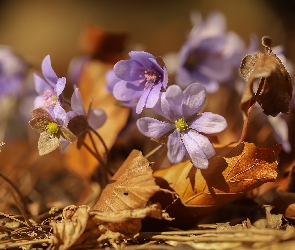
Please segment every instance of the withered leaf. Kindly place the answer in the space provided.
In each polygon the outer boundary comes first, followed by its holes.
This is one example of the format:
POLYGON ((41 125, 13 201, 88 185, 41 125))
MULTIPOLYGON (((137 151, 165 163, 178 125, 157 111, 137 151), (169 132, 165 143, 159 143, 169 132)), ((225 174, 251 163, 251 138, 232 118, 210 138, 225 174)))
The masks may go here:
POLYGON ((72 133, 69 129, 64 126, 60 126, 59 128, 61 136, 65 139, 70 142, 73 142, 77 140, 77 136, 72 133))
POLYGON ((46 129, 47 124, 51 122, 54 122, 52 118, 48 112, 42 108, 36 108, 31 111, 32 118, 29 122, 29 124, 33 130, 34 129, 36 132, 40 133, 45 131, 46 129))
POLYGON ((71 205, 63 209, 63 221, 59 222, 52 221, 50 224, 53 228, 53 238, 52 236, 53 244, 61 250, 68 249, 73 245, 74 245, 77 240, 83 233, 86 226, 88 220, 89 214, 88 215, 89 207, 87 206, 81 206, 77 207, 73 205, 71 205))
POLYGON ((293 86, 291 77, 281 61, 272 51, 270 47, 271 41, 268 37, 262 37, 262 43, 265 47, 265 52, 263 53, 251 54, 244 57, 240 67, 240 73, 247 83, 241 101, 241 109, 247 117, 247 110, 257 101, 267 115, 276 116, 281 112, 286 114, 289 113, 289 104, 292 97, 293 86), (261 88, 258 94, 254 90, 254 86, 257 81, 261 88))
POLYGON ((165 169, 156 171, 153 176, 164 178, 170 186, 180 197, 183 204, 187 206, 199 207, 210 206, 220 206, 239 198, 242 194, 259 186, 266 182, 275 181, 277 174, 276 169, 278 162, 278 155, 281 149, 281 145, 277 144, 268 148, 259 148, 251 143, 244 142, 239 144, 232 144, 225 147, 216 148, 216 155, 209 160, 209 165, 208 169, 202 170, 195 168, 188 160, 165 169))
POLYGON ((159 190, 159 186, 156 185, 154 178, 152 174, 152 170, 147 159, 143 157, 141 151, 133 150, 125 161, 116 173, 111 180, 113 183, 108 184, 102 193, 98 202, 94 205, 93 209, 103 211, 117 211, 128 210, 132 209, 141 208, 145 206, 150 198, 155 192, 159 190))
POLYGON ((40 157, 41 156, 49 153, 55 150, 60 144, 60 140, 57 136, 53 136, 51 133, 45 132, 41 132, 40 135, 38 142, 38 148, 40 157))

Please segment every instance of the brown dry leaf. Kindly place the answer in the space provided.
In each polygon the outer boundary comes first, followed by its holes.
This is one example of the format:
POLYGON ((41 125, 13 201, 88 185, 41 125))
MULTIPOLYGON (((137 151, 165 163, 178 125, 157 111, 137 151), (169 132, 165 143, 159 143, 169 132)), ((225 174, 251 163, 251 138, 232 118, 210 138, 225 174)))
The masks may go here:
POLYGON ((247 117, 247 110, 257 101, 263 109, 265 114, 275 116, 281 112, 286 114, 289 113, 289 104, 292 97, 293 86, 291 77, 280 60, 272 51, 270 47, 271 41, 269 37, 262 37, 262 43, 266 49, 264 53, 251 54, 244 57, 240 67, 240 73, 247 83, 241 101, 241 109, 247 117), (260 84, 262 88, 259 93, 255 93, 254 86, 256 81, 258 81, 258 87, 260 84))
POLYGON ((107 211, 118 211, 135 209, 144 207, 152 195, 159 190, 159 186, 156 185, 155 180, 152 174, 152 170, 147 159, 143 157, 141 152, 137 150, 133 150, 125 161, 115 174, 111 179, 112 183, 108 184, 101 194, 100 198, 93 208, 94 210, 107 211))
POLYGON ((81 206, 77 207, 73 205, 71 205, 63 209, 63 221, 59 222, 52 221, 50 224, 53 228, 53 234, 52 241, 54 245, 58 247, 59 250, 69 249, 77 240, 81 236, 85 229, 88 220, 89 214, 88 215, 89 210, 89 206, 81 206))
POLYGON ((194 167, 188 160, 163 170, 155 171, 154 176, 163 178, 168 182, 170 187, 180 196, 182 203, 186 206, 199 207, 210 206, 214 206, 218 207, 239 198, 242 194, 259 186, 266 182, 275 181, 277 174, 276 170, 278 162, 278 155, 281 149, 281 145, 277 144, 268 148, 259 148, 251 143, 244 142, 239 144, 234 144, 216 149, 216 155, 209 160, 209 167, 205 170, 201 170, 194 167))
POLYGON ((90 55, 94 58, 104 61, 116 63, 119 60, 123 59, 122 57, 125 46, 125 43, 127 38, 127 34, 123 33, 117 33, 111 32, 104 30, 97 26, 92 25, 88 25, 85 29, 81 35, 79 43, 80 50, 85 54, 90 55))
MULTIPOLYGON (((109 93, 106 89, 105 73, 113 66, 97 61, 92 61, 84 67, 80 80, 79 87, 83 101, 86 106, 90 103, 93 97, 92 108, 101 108, 107 113, 107 119, 105 123, 98 131, 98 132, 104 140, 109 149, 112 147, 116 140, 118 135, 127 122, 130 112, 130 108, 122 107, 116 104, 116 100, 111 93, 109 93)), ((67 148, 66 155, 66 163, 68 168, 80 176, 89 179, 94 172, 98 165, 97 160, 83 147, 79 150, 77 149, 76 143, 67 148)), ((103 155, 104 153, 104 149, 100 141, 94 136, 95 141, 99 151, 103 155)), ((87 135, 85 141, 89 145, 91 145, 91 141, 87 135)))

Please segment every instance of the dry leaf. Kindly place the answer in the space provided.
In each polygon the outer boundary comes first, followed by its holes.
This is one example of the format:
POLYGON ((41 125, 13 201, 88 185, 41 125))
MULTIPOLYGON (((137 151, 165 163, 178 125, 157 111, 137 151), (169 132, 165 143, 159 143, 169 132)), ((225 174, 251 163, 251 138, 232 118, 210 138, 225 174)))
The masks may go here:
POLYGON ((103 211, 118 211, 135 209, 144 207, 152 195, 159 190, 159 186, 156 185, 154 178, 152 174, 152 170, 147 159, 143 157, 141 151, 133 150, 123 164, 118 170, 111 180, 113 183, 108 184, 102 193, 98 202, 94 205, 93 209, 103 211))
POLYGON ((115 63, 119 60, 123 59, 122 56, 124 50, 127 37, 126 33, 119 33, 109 32, 100 28, 100 27, 92 25, 88 25, 82 34, 79 42, 79 46, 82 52, 93 57, 102 61, 112 62, 115 63))
POLYGON ((241 101, 241 109, 247 117, 247 110, 257 101, 263 109, 265 114, 275 116, 281 112, 286 114, 289 113, 289 104, 292 97, 293 86, 291 77, 280 60, 272 51, 270 47, 271 40, 266 37, 262 37, 262 43, 266 49, 264 53, 251 54, 244 57, 240 67, 240 73, 247 83, 241 101), (262 88, 259 93, 255 93, 254 86, 258 80, 258 87, 260 84, 262 88))
MULTIPOLYGON (((109 149, 112 147, 116 140, 118 135, 127 122, 129 116, 130 110, 129 108, 118 106, 115 99, 112 94, 107 91, 105 87, 106 86, 105 75, 106 71, 110 69, 113 66, 97 61, 92 61, 83 68, 83 72, 80 80, 79 87, 83 101, 86 106, 93 100, 92 104, 92 108, 101 108, 107 113, 107 119, 105 123, 98 131, 98 132, 104 140, 109 149)), ((76 143, 67 148, 65 159, 68 168, 80 176, 87 179, 91 177, 98 165, 97 160, 83 147, 77 150, 76 143)), ((95 141, 99 151, 103 156, 104 152, 104 149, 100 141, 94 136, 95 141)), ((91 141, 87 135, 84 141, 89 145, 91 145, 91 141)))
POLYGON ((59 222, 52 221, 50 224, 53 228, 53 235, 52 240, 54 245, 58 247, 59 250, 69 249, 77 240, 83 233, 86 226, 88 220, 89 214, 88 215, 89 207, 87 206, 81 206, 77 207, 73 205, 71 205, 63 209, 63 221, 59 222))
POLYGON ((255 188, 266 182, 275 181, 277 174, 276 170, 278 162, 278 155, 281 149, 281 145, 277 144, 268 148, 259 148, 251 143, 244 142, 239 144, 232 144, 225 147, 216 148, 216 155, 209 160, 209 167, 205 170, 201 170, 194 167, 188 160, 168 168, 156 171, 153 176, 157 177, 157 183, 163 188, 167 188, 167 185, 176 192, 180 199, 175 199, 171 201, 171 195, 158 195, 164 192, 158 192, 152 200, 154 202, 160 202, 163 208, 166 209, 170 216, 176 218, 174 224, 187 226, 193 224, 202 217, 215 211, 223 205, 239 198, 246 192, 255 188))

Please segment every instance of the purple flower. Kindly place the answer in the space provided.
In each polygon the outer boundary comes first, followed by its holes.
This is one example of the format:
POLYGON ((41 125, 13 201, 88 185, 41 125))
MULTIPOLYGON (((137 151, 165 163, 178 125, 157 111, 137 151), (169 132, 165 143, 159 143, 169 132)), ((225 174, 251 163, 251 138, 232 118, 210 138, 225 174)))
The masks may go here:
POLYGON ((198 82, 204 85, 207 91, 212 93, 217 91, 220 83, 224 83, 230 81, 237 70, 236 64, 237 58, 244 50, 244 42, 233 32, 226 32, 226 21, 224 15, 218 12, 212 12, 204 22, 203 22, 199 13, 195 13, 193 21, 194 25, 190 33, 187 41, 180 50, 179 57, 179 65, 176 74, 176 83, 183 88, 187 87, 190 83, 198 82))
POLYGON ((88 109, 88 113, 87 114, 83 104, 82 98, 80 93, 79 88, 76 88, 73 93, 71 99, 71 106, 72 110, 79 116, 82 116, 86 118, 88 124, 95 130, 101 127, 105 122, 107 117, 106 114, 103 109, 98 108, 92 109, 91 106, 91 102, 88 109))
POLYGON ((58 101, 62 103, 62 97, 61 95, 65 87, 66 82, 66 78, 65 77, 59 78, 57 76, 53 69, 52 69, 50 57, 51 56, 47 55, 42 62, 41 69, 42 69, 42 73, 45 79, 46 80, 44 80, 36 74, 34 74, 35 89, 38 94, 39 95, 35 98, 34 103, 35 108, 44 106, 48 108, 49 109, 53 109, 56 104, 58 101))
POLYGON ((121 101, 130 101, 135 99, 139 99, 136 108, 136 113, 142 113, 143 107, 152 108, 155 104, 159 97, 161 89, 166 89, 168 80, 167 71, 165 67, 162 68, 157 62, 155 57, 147 52, 141 51, 129 51, 130 60, 122 60, 116 63, 114 67, 114 74, 121 80, 114 84, 113 93, 115 98, 121 101))
POLYGON ((60 145, 61 141, 65 141, 72 142, 78 138, 67 128, 67 124, 69 120, 68 114, 60 105, 58 102, 52 110, 45 107, 40 107, 35 109, 31 111, 32 117, 33 118, 29 121, 29 125, 36 131, 41 134, 38 143, 39 154, 44 155, 49 153, 53 151, 60 145))
POLYGON ((200 133, 210 134, 220 132, 225 129, 227 125, 226 121, 222 116, 208 112, 198 114, 205 102, 206 94, 205 89, 201 84, 195 83, 187 87, 183 92, 179 86, 175 85, 168 87, 166 92, 162 93, 160 98, 153 109, 156 113, 169 120, 164 122, 153 118, 148 117, 140 118, 137 122, 137 126, 140 132, 146 136, 161 140, 166 138, 168 136, 167 146, 168 148, 168 158, 173 163, 179 163, 185 155, 197 168, 204 169, 208 168, 208 159, 212 157, 215 153, 214 149, 208 138, 201 134, 200 133))
POLYGON ((27 64, 17 55, 8 47, 4 46, 0 46, 0 96, 6 95, 9 94, 17 95, 21 93, 22 92, 24 79, 27 71, 27 64))

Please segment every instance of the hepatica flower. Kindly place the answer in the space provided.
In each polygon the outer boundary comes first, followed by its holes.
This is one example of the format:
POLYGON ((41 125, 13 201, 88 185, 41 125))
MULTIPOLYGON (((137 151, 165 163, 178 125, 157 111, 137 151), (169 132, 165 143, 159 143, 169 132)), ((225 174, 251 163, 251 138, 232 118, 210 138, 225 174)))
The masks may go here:
POLYGON ((162 68, 158 63, 155 57, 149 53, 142 51, 129 51, 130 60, 122 60, 116 63, 114 67, 114 74, 121 80, 114 84, 113 89, 113 94, 115 98, 121 101, 130 101, 138 98, 138 102, 136 106, 136 113, 141 113, 144 107, 151 108, 154 106, 158 99, 161 91, 161 89, 166 89, 168 80, 167 71, 165 67, 162 68))
POLYGON ((26 63, 8 47, 4 46, 0 46, 0 96, 6 95, 10 94, 17 95, 21 93, 23 88, 23 82, 28 68, 26 63))
POLYGON ((101 127, 105 122, 107 117, 106 114, 103 109, 98 108, 92 109, 91 106, 91 102, 89 105, 87 114, 84 107, 81 95, 79 89, 80 88, 76 88, 73 93, 71 99, 71 106, 72 110, 75 114, 73 118, 69 121, 68 127, 74 134, 78 136, 85 131, 88 127, 89 126, 93 128, 95 130, 101 127))
POLYGON ((44 107, 40 107, 35 109, 31 111, 32 117, 33 118, 29 121, 29 125, 36 131, 41 134, 38 143, 38 149, 40 155, 44 155, 49 153, 53 151, 59 146, 62 139, 70 142, 74 142, 77 138, 67 127, 68 115, 65 110, 61 107, 58 102, 52 111, 52 112, 44 107))
POLYGON ((206 94, 205 89, 201 84, 195 83, 188 86, 183 92, 178 85, 172 85, 168 87, 166 92, 161 93, 160 98, 153 109, 156 113, 167 119, 167 121, 160 121, 156 119, 148 117, 140 118, 137 122, 137 126, 140 132, 145 135, 152 138, 158 139, 158 141, 162 141, 168 136, 167 146, 168 148, 168 158, 173 163, 180 163, 185 156, 192 162, 195 167, 202 169, 206 169, 208 166, 208 159, 212 157, 215 153, 214 149, 208 138, 200 133, 210 134, 220 132, 225 129, 227 125, 226 121, 222 116, 208 112, 198 114, 205 102, 206 94))
POLYGON ((224 15, 218 12, 212 12, 205 21, 202 21, 200 13, 194 13, 193 20, 193 27, 186 42, 182 47, 179 54, 179 64, 176 73, 176 83, 183 88, 195 82, 203 84, 208 92, 214 92, 218 90, 220 82, 221 83, 229 82, 237 70, 236 62, 238 54, 242 59, 241 53, 244 51, 244 43, 235 32, 226 32, 226 21, 224 15))
POLYGON ((41 69, 42 69, 42 73, 45 79, 45 80, 40 77, 36 74, 34 74, 35 89, 38 94, 34 101, 34 106, 35 108, 44 106, 45 107, 52 110, 58 101, 62 103, 62 95, 61 95, 65 87, 66 81, 66 77, 58 78, 51 65, 50 55, 47 55, 42 62, 41 69))

